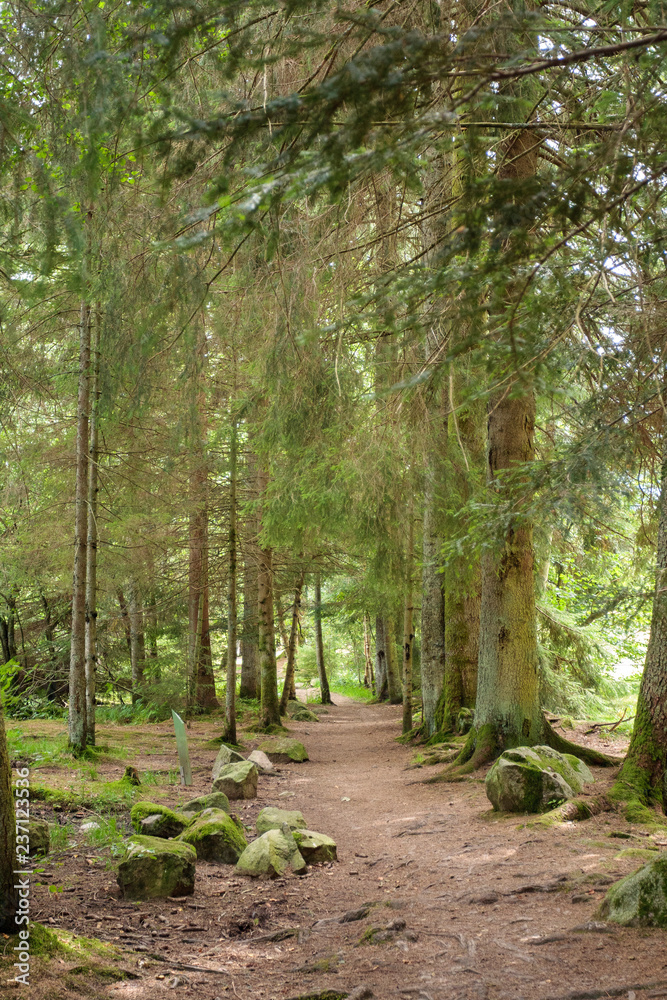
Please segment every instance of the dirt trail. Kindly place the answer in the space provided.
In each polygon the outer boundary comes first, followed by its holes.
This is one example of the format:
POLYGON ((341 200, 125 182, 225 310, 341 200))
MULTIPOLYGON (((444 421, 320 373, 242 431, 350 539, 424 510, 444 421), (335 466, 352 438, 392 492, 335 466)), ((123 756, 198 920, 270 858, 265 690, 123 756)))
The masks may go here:
MULTIPOLYGON (((608 884, 643 863, 637 856, 616 857, 623 848, 646 847, 649 840, 615 814, 556 829, 527 828, 521 817, 493 817, 480 779, 452 785, 420 783, 432 771, 405 769, 414 751, 394 742, 400 730, 400 709, 384 705, 364 705, 336 696, 337 705, 317 723, 290 723, 290 730, 308 746, 310 762, 282 767, 278 778, 260 777, 259 796, 239 811, 248 826, 266 804, 301 809, 310 827, 335 837, 340 862, 312 869, 307 876, 258 883, 239 878, 228 867, 199 863, 195 896, 185 901, 151 901, 137 906, 116 900, 108 875, 87 872, 88 889, 57 905, 57 924, 131 945, 128 962, 143 978, 109 986, 104 995, 144 1000, 167 996, 277 1000, 332 990, 331 998, 366 984, 376 997, 412 1000, 535 1000, 599 996, 667 996, 665 931, 588 926, 608 884), (341 923, 333 918, 372 903, 361 919, 341 923), (298 935, 269 942, 264 935, 298 926, 298 935), (178 969, 178 964, 219 970, 216 974, 178 969), (167 993, 176 976, 183 981, 167 993)), ((195 789, 179 799, 208 790, 214 750, 197 752, 195 789)))

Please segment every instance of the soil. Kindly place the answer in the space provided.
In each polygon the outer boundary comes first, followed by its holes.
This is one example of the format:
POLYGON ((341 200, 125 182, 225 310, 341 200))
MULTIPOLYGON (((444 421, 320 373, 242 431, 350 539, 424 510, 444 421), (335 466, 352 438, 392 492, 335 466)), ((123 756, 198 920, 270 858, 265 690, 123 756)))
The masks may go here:
MULTIPOLYGON (((365 985, 374 997, 410 1000, 532 1000, 617 996, 636 1000, 667 995, 667 953, 663 930, 614 927, 597 922, 594 914, 609 884, 643 864, 641 857, 617 857, 627 847, 667 849, 667 833, 650 835, 613 812, 552 828, 530 825, 538 818, 493 814, 484 793, 483 772, 455 784, 423 782, 439 769, 410 767, 416 748, 399 744, 400 707, 361 704, 334 694, 335 703, 318 723, 288 723, 292 734, 306 744, 311 759, 304 764, 280 765, 277 777, 260 776, 257 799, 231 804, 248 827, 267 804, 301 810, 310 828, 332 835, 338 846, 338 863, 312 867, 306 876, 259 882, 240 877, 228 866, 198 862, 194 897, 133 903, 119 898, 109 851, 83 847, 83 840, 39 866, 46 870, 32 879, 32 916, 40 922, 113 943, 124 951, 118 964, 135 978, 110 983, 68 976, 72 963, 53 958, 47 972, 27 988, 0 985, 0 996, 40 998, 91 997, 143 1000, 173 996, 200 999, 277 1000, 301 996, 337 998, 365 985)), ((194 723, 190 735, 194 785, 186 791, 175 786, 163 801, 173 806, 210 790, 210 768, 217 752, 204 743, 216 734, 216 722, 194 723)), ((174 769, 173 729, 167 724, 123 728, 126 741, 151 750, 132 761, 140 768, 174 769)), ((625 741, 565 733, 569 737, 620 755, 625 741)), ((596 794, 610 784, 614 771, 594 768, 596 794)), ((121 778, 127 759, 105 764, 108 779, 121 778)), ((76 825, 89 816, 81 810, 67 818, 76 825)), ((259 741, 242 736, 247 748, 259 741)), ((152 798, 150 785, 140 795, 152 798)))

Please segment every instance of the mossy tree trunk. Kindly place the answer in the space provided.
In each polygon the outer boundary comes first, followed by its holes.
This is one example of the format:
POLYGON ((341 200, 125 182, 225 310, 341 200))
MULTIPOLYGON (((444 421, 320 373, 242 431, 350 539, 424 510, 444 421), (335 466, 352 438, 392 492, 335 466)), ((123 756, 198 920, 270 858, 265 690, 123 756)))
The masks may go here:
POLYGON ((412 649, 414 636, 413 631, 413 571, 414 525, 412 503, 409 508, 408 536, 406 566, 406 588, 404 608, 403 633, 403 665, 402 669, 403 691, 403 706, 402 729, 403 734, 410 732, 413 727, 413 704, 412 649))
POLYGON ((364 686, 372 690, 375 682, 372 658, 370 648, 370 633, 368 615, 364 613, 363 623, 364 627, 364 658, 365 662, 364 675, 364 686))
POLYGON ((315 624, 315 635, 316 657, 318 673, 320 684, 320 700, 323 705, 333 704, 330 692, 325 662, 321 620, 322 616, 321 577, 318 571, 315 580, 315 606, 314 610, 315 624))
POLYGON ((286 715, 288 701, 296 697, 295 676, 297 638, 299 625, 299 617, 301 602, 301 595, 305 578, 305 570, 301 570, 295 588, 294 599, 292 607, 291 624, 287 647, 287 658, 285 676, 280 705, 280 715, 286 715))
POLYGON ((18 878, 13 874, 16 867, 16 818, 12 785, 11 765, 8 752, 2 710, 0 705, 0 932, 8 934, 16 933, 15 917, 18 905, 18 893, 14 887, 18 878))
POLYGON ((80 315, 79 370, 77 409, 76 464, 75 523, 72 616, 69 682, 69 743, 75 752, 81 753, 86 747, 86 692, 85 669, 87 530, 87 519, 90 375, 91 336, 90 307, 82 301, 80 315))
MULTIPOLYGON (((638 699, 633 732, 628 752, 612 792, 612 797, 626 801, 636 800, 644 806, 659 804, 667 813, 667 496, 667 418, 663 426, 663 449, 654 595, 649 641, 638 699)), ((667 401, 663 396, 663 408, 667 401)))
POLYGON ((142 599, 138 584, 136 580, 130 585, 129 610, 131 650, 132 690, 132 703, 135 704, 139 698, 144 680, 145 657, 145 637, 144 632, 142 599))
MULTIPOLYGON (((258 634, 258 582, 259 552, 257 544, 258 519, 256 514, 251 514, 245 522, 242 545, 244 565, 243 588, 243 630, 241 644, 242 659, 240 689, 240 698, 258 698, 260 694, 258 634)), ((253 452, 249 451, 246 458, 247 468, 248 490, 251 499, 256 499, 258 482, 257 477, 257 461, 253 452)))

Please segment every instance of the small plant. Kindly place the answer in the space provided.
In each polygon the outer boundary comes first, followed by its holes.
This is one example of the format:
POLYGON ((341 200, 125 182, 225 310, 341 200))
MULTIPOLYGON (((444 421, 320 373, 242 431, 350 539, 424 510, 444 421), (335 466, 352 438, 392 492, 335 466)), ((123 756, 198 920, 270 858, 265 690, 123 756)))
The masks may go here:
POLYGON ((107 817, 100 817, 95 820, 98 826, 85 832, 84 835, 89 845, 96 847, 102 847, 118 845, 121 844, 125 835, 125 831, 116 816, 111 816, 107 817))
POLYGON ((55 824, 50 827, 50 837, 51 851, 54 852, 67 850, 72 843, 72 839, 76 833, 74 826, 69 822, 62 824, 55 824))

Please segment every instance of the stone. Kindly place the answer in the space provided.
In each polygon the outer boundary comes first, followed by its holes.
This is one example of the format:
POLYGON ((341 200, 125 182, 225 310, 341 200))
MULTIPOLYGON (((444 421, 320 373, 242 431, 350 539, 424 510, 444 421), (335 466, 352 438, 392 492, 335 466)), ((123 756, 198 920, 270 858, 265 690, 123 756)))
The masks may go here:
POLYGON ((251 753, 250 753, 247 759, 255 764, 260 774, 265 774, 274 775, 278 773, 276 769, 265 753, 260 750, 255 750, 251 753))
POLYGON ((287 712, 288 716, 295 721, 319 722, 320 721, 318 716, 299 701, 288 701, 287 712))
POLYGON ((188 844, 140 835, 129 837, 126 854, 119 866, 117 880, 123 897, 134 899, 146 899, 150 898, 191 895, 194 891, 196 850, 188 844))
POLYGON ((257 748, 267 755, 271 762, 276 763, 302 762, 308 760, 308 754, 303 744, 296 740, 285 737, 267 740, 262 743, 257 748))
POLYGON ((667 855, 663 855, 650 862, 632 874, 622 879, 610 888, 595 917, 623 925, 667 927, 667 855))
POLYGON ((48 855, 50 848, 50 833, 47 821, 37 819, 29 820, 29 855, 48 855))
POLYGON ((212 780, 215 781, 219 776, 222 768, 232 763, 237 763, 246 760, 240 753, 223 744, 220 748, 214 762, 212 772, 212 780))
POLYGON ((133 828, 140 834, 167 839, 178 836, 189 824, 190 818, 177 813, 165 806, 144 801, 140 801, 134 804, 131 810, 130 817, 133 828))
POLYGON ((256 821, 256 827, 259 835, 271 829, 281 829, 284 822, 293 831, 299 828, 306 828, 307 824, 301 812, 281 809, 273 807, 266 807, 259 812, 256 821))
POLYGON ((337 851, 335 841, 326 835, 306 829, 297 829, 293 831, 293 836, 299 850, 307 864, 330 862, 337 860, 337 851))
POLYGON ((249 845, 238 860, 235 871, 240 874, 260 878, 274 878, 282 876, 289 870, 297 874, 305 872, 306 864, 299 851, 293 836, 286 823, 281 830, 272 829, 263 834, 249 845))
POLYGON ((198 859, 234 865, 248 845, 240 824, 222 809, 208 808, 200 813, 183 833, 177 839, 190 845, 195 849, 198 859))
POLYGON ((257 792, 258 769, 253 762, 245 760, 241 762, 230 763, 221 768, 218 776, 213 783, 213 790, 222 792, 231 800, 256 798, 257 792))
POLYGON ((228 813, 230 812, 229 801, 227 796, 222 792, 213 792, 188 801, 181 806, 180 811, 181 815, 187 815, 191 817, 206 809, 213 808, 222 810, 228 813))
POLYGON ((95 821, 91 820, 87 821, 80 826, 80 833, 88 833, 92 832, 101 828, 99 823, 95 821))
POLYGON ((569 754, 561 754, 547 746, 519 747, 505 751, 492 766, 486 777, 486 794, 495 809, 508 812, 542 812, 550 809, 580 792, 584 783, 593 782, 593 776, 585 764, 569 754))

